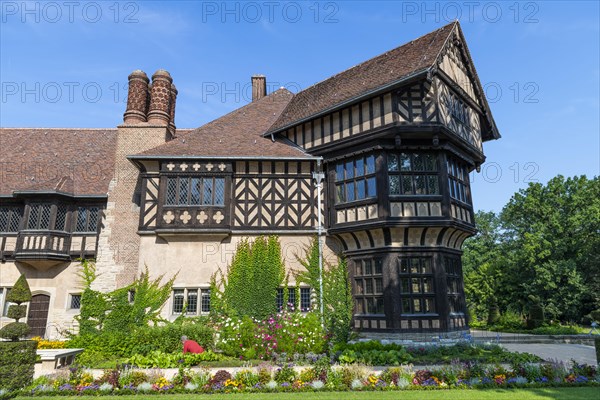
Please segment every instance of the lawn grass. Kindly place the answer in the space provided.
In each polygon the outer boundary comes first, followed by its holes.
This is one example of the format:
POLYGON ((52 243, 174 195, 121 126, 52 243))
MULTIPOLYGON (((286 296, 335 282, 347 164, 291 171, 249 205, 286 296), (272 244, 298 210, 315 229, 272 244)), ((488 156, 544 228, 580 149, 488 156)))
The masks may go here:
MULTIPOLYGON (((338 400, 342 397, 346 400, 380 399, 425 400, 493 400, 513 399, 524 400, 560 399, 587 400, 600 398, 600 387, 577 387, 575 388, 547 388, 513 389, 458 390, 429 390, 374 392, 321 392, 299 393, 262 393, 191 395, 187 394, 148 396, 139 395, 135 396, 110 396, 121 400, 138 400, 143 397, 164 400, 182 400, 188 398, 218 400, 241 400, 245 399, 254 400, 288 400, 293 399, 338 400)), ((98 400, 98 396, 40 397, 35 396, 35 400, 52 400, 63 399, 80 400, 93 399, 98 400)), ((31 397, 18 397, 15 399, 31 399, 31 397)))

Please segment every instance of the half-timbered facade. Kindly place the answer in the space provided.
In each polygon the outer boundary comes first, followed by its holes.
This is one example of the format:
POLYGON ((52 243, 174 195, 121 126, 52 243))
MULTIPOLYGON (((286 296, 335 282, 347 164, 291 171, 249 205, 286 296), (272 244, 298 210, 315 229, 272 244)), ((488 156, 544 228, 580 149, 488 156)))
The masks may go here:
MULTIPOLYGON (((49 322, 63 323, 70 319, 69 306, 77 305, 76 258, 95 258, 100 275, 95 285, 105 291, 128 284, 145 265, 155 274, 179 272, 171 302, 164 310, 166 318, 178 313, 187 302, 190 314, 203 314, 210 309, 208 289, 211 274, 225 269, 240 240, 266 234, 279 235, 288 269, 299 269, 296 258, 317 231, 320 211, 324 222, 325 258, 342 254, 348 259, 355 303, 353 327, 359 331, 391 333, 447 333, 468 330, 460 257, 462 242, 475 232, 469 174, 484 162, 482 142, 500 138, 458 23, 453 23, 294 94, 283 88, 267 95, 265 76, 252 77, 253 99, 249 104, 195 130, 176 130, 174 123, 177 91, 168 72, 159 70, 149 79, 141 70, 130 74, 128 101, 123 125, 108 131, 1 130, 33 165, 38 159, 51 164, 53 151, 60 160, 69 149, 49 146, 44 156, 30 150, 24 138, 66 135, 60 140, 85 144, 90 137, 105 139, 88 150, 77 149, 72 158, 88 166, 86 157, 102 157, 107 166, 82 184, 80 177, 58 175, 35 183, 23 170, 2 187, 3 201, 0 211, 0 289, 5 292, 21 271, 27 274, 33 288, 49 302, 49 322)), ((301 293, 304 309, 311 306, 310 288, 304 287, 301 293)))

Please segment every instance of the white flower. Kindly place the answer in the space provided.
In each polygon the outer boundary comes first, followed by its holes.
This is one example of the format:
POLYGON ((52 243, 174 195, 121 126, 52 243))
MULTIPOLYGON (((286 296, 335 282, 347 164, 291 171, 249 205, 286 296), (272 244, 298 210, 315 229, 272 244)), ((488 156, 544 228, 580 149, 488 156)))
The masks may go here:
POLYGON ((143 392, 149 391, 152 390, 152 384, 148 383, 149 382, 146 382, 142 383, 137 386, 137 390, 143 392))
POLYGON ((197 389, 198 385, 190 382, 186 384, 185 387, 186 390, 192 391, 197 389))
POLYGON ((317 381, 313 381, 311 384, 313 388, 319 390, 323 388, 324 387, 324 383, 320 380, 315 380, 317 381))
POLYGON ((267 389, 268 388, 269 389, 273 389, 277 388, 278 384, 276 381, 272 380, 270 381, 266 384, 267 389))
POLYGON ((351 388, 354 389, 358 389, 363 387, 363 383, 362 381, 358 379, 354 379, 351 383, 351 388))
POLYGON ((107 392, 113 390, 113 386, 110 383, 106 382, 101 385, 100 385, 98 389, 101 391, 105 391, 107 392))

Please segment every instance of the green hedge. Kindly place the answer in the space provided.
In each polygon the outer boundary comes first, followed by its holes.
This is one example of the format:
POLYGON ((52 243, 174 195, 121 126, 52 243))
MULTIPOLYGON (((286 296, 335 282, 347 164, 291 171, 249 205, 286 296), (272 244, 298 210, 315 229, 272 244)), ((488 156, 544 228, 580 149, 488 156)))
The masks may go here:
POLYGON ((595 346, 597 362, 600 366, 600 337, 595 337, 595 346))
POLYGON ((185 335, 194 340, 207 349, 214 347, 213 336, 213 330, 202 322, 190 324, 175 324, 171 323, 164 326, 152 327, 154 326, 140 327, 129 333, 108 333, 104 332, 96 335, 87 335, 75 337, 68 342, 68 348, 83 348, 90 352, 100 353, 107 356, 129 357, 135 354, 142 355, 147 355, 154 351, 169 353, 182 351, 181 336, 185 335))
POLYGON ((33 341, 21 341, 17 342, 0 342, 0 389, 16 390, 20 389, 32 383, 33 378, 36 355, 37 342, 33 341))

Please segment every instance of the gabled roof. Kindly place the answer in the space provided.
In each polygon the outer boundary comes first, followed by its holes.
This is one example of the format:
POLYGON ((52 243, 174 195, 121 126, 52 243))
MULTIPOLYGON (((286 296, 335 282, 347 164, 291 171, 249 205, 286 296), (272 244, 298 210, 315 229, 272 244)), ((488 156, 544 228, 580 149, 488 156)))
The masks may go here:
MULTIPOLYGON (((367 97, 377 92, 399 84, 408 79, 431 71, 436 65, 443 49, 449 39, 456 30, 462 35, 458 21, 456 21, 389 51, 348 69, 301 91, 297 93, 267 134, 278 132, 294 125, 367 97)), ((495 130, 495 124, 483 95, 484 111, 490 120, 490 124, 495 130)), ((473 66, 472 69, 480 90, 481 87, 473 66)))
POLYGON ((152 158, 157 156, 186 157, 228 157, 249 158, 253 157, 270 158, 307 158, 311 156, 292 143, 279 140, 274 141, 263 136, 277 119, 293 97, 292 93, 285 89, 279 89, 269 95, 248 104, 204 125, 190 133, 178 137, 166 143, 136 155, 128 157, 132 159, 152 158))
POLYGON ((117 137, 117 129, 83 129, 75 128, 69 129, 37 128, 0 128, 0 145, 2 149, 2 175, 0 181, 0 195, 11 195, 15 192, 23 193, 48 192, 73 196, 106 196, 109 184, 114 174, 114 160, 117 137))

